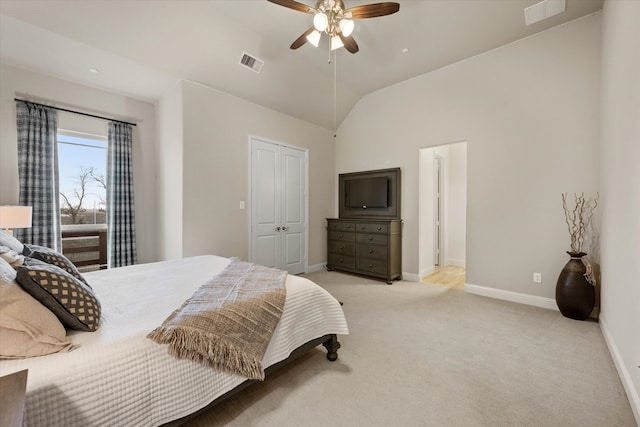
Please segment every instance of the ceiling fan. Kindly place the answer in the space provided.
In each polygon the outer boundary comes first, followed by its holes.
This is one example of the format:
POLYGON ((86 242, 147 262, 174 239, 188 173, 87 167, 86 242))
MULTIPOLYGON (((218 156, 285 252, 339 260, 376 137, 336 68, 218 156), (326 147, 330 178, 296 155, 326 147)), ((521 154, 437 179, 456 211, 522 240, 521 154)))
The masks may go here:
POLYGON ((322 33, 326 33, 330 37, 331 51, 344 46, 352 55, 359 51, 358 45, 351 35, 355 25, 353 19, 360 19, 378 17, 392 14, 399 11, 400 5, 394 2, 386 2, 362 5, 346 9, 342 0, 317 0, 315 8, 306 5, 294 0, 267 0, 273 3, 304 13, 314 14, 313 25, 291 44, 290 49, 297 49, 308 41, 317 47, 322 33))

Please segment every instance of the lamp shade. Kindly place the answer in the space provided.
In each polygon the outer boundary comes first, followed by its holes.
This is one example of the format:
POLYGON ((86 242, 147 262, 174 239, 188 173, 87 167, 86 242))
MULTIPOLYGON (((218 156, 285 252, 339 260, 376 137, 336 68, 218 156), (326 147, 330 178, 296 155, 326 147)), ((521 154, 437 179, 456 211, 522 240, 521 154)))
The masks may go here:
POLYGON ((315 14, 313 21, 314 26, 317 31, 322 32, 326 30, 328 26, 328 22, 329 22, 327 15, 321 12, 319 12, 315 14))
POLYGON ((345 19, 341 19, 339 22, 339 27, 343 35, 343 36, 348 37, 352 34, 355 26, 353 20, 345 19))
POLYGON ((0 206, 0 228, 8 229, 17 228, 28 228, 32 226, 32 206, 0 206))
POLYGON ((333 50, 339 49, 340 48, 344 46, 342 41, 339 36, 335 35, 331 37, 331 45, 330 49, 333 50))
POLYGON ((308 41, 316 47, 318 46, 320 38, 321 38, 321 33, 315 30, 312 32, 306 37, 308 41))

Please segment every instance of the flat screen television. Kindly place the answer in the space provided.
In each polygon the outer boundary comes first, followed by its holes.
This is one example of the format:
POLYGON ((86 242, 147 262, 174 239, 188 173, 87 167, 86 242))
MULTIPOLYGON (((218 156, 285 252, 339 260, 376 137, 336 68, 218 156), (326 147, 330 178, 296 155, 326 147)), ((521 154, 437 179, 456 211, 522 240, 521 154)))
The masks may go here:
POLYGON ((387 177, 362 177, 345 181, 345 198, 346 206, 350 208, 360 208, 364 209, 373 208, 386 208, 389 204, 389 181, 387 177))
POLYGON ((384 169, 339 174, 339 218, 394 219, 401 219, 400 205, 401 175, 400 168, 384 169))

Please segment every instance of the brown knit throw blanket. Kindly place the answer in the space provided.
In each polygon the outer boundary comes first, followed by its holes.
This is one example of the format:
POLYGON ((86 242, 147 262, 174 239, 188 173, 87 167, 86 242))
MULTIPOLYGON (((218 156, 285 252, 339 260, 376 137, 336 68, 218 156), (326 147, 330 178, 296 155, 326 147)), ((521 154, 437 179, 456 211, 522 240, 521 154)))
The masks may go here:
POLYGON ((251 379, 264 380, 264 372, 261 362, 284 307, 286 293, 285 284, 287 272, 241 261, 233 257, 231 262, 224 270, 202 286, 178 309, 165 320, 162 325, 151 332, 147 337, 160 344, 169 344, 169 353, 179 358, 190 359, 221 370, 244 376, 251 379))

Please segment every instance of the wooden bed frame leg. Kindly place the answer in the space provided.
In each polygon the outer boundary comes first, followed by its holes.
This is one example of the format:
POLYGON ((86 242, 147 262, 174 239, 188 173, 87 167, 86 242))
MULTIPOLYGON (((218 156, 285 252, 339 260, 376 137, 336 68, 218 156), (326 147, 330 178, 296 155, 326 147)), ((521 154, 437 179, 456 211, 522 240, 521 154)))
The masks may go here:
POLYGON ((338 356, 337 351, 341 346, 337 339, 337 335, 330 335, 330 338, 324 342, 323 341, 323 345, 327 350, 327 356, 326 356, 329 361, 333 361, 337 360, 338 356))

